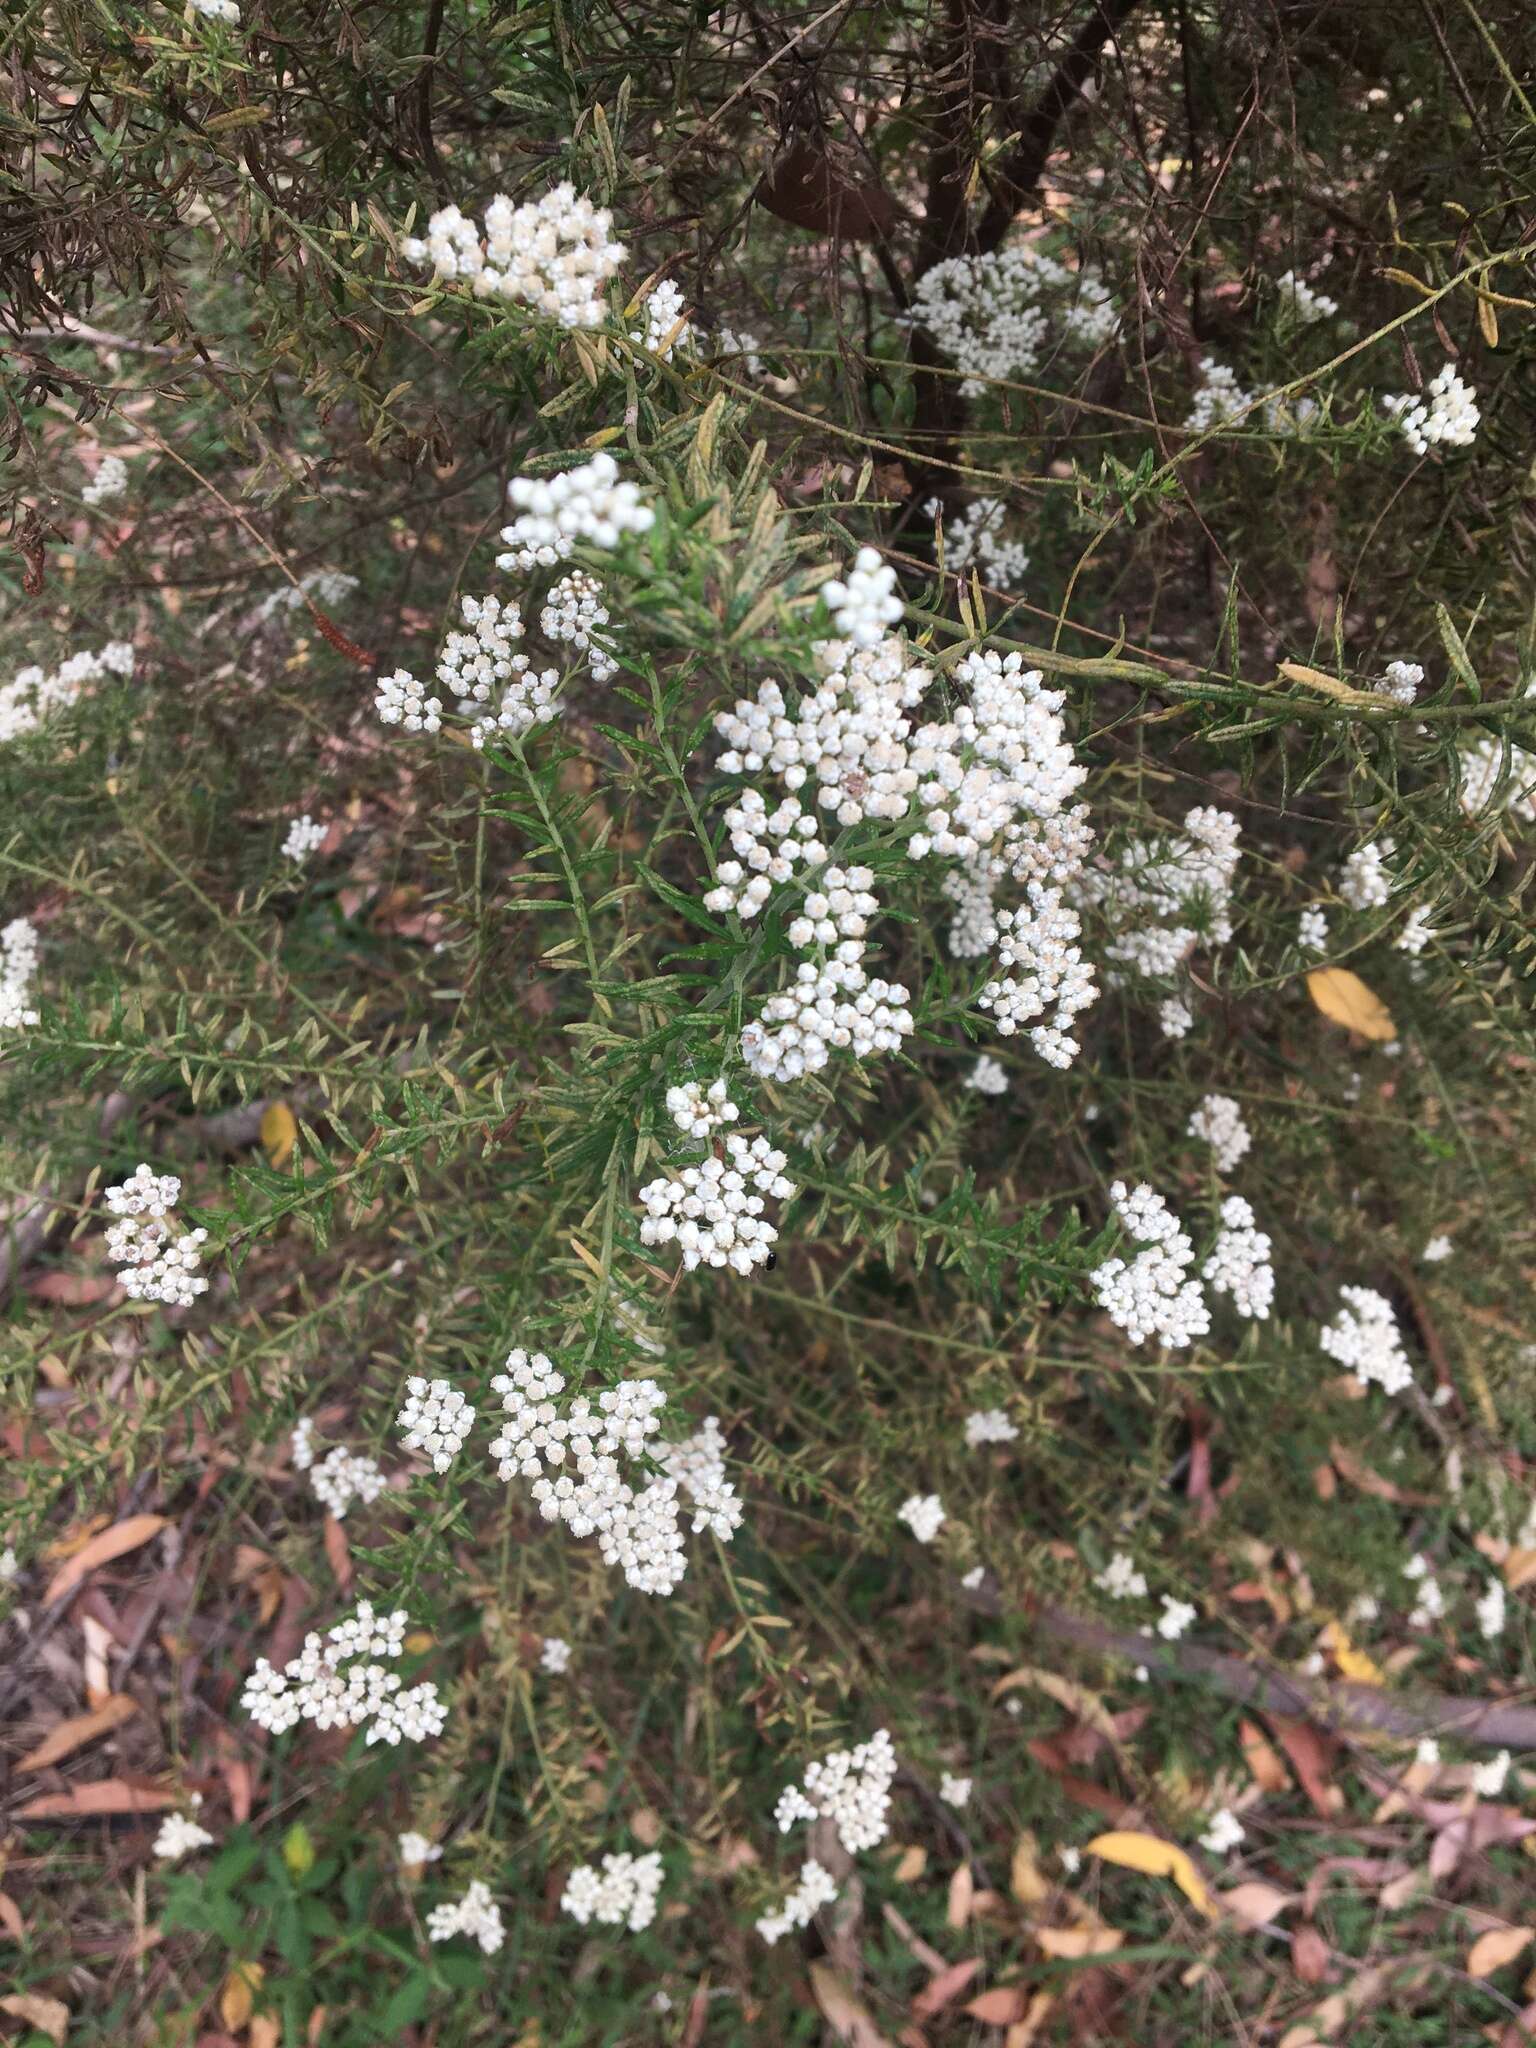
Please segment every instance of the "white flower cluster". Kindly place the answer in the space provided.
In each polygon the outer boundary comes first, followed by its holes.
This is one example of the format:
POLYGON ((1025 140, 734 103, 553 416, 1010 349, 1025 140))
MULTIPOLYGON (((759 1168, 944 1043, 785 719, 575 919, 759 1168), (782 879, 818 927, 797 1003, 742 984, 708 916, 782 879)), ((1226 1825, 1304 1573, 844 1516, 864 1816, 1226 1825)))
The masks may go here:
POLYGON ((751 1141, 732 1131, 724 1140, 725 1154, 657 1177, 638 1192, 646 1214, 641 1226, 641 1241, 648 1245, 678 1242, 686 1271, 705 1264, 746 1274, 767 1258, 779 1232, 764 1216, 765 1197, 788 1201, 798 1190, 782 1173, 787 1158, 761 1135, 751 1141))
POLYGON ((1132 1558, 1127 1553, 1115 1553, 1104 1568, 1094 1579, 1094 1585, 1109 1597, 1117 1600, 1147 1598, 1148 1584, 1144 1574, 1136 1567, 1132 1558))
POLYGON ((666 1397, 653 1380, 628 1381, 599 1395, 595 1409, 586 1395, 573 1398, 562 1411, 557 1402, 566 1382, 546 1355, 515 1348, 507 1359, 508 1372, 492 1380, 507 1418, 490 1449, 503 1482, 519 1476, 532 1481, 531 1492, 545 1519, 564 1521, 578 1537, 596 1532, 605 1563, 621 1566, 627 1583, 645 1593, 669 1595, 686 1571, 678 1491, 696 1505, 695 1531, 705 1526, 727 1541, 741 1520, 740 1502, 723 1476, 722 1445, 713 1417, 697 1437, 675 1446, 651 1445, 666 1397), (649 1451, 664 1470, 638 1493, 620 1475, 619 1458, 639 1459, 649 1451))
POLYGON ((1415 1553, 1403 1567, 1403 1576, 1418 1588, 1417 1600, 1408 1617, 1410 1626, 1418 1630, 1426 1629, 1446 1614, 1446 1601, 1444 1591, 1434 1574, 1429 1559, 1421 1553, 1415 1553))
POLYGON ((1212 1092, 1206 1095, 1191 1116, 1187 1127, 1188 1135, 1205 1141, 1211 1146, 1216 1167, 1219 1173, 1229 1173, 1252 1147, 1252 1136, 1235 1099, 1212 1092))
POLYGON ((1098 1302, 1137 1345, 1154 1336, 1163 1344, 1181 1348, 1210 1328, 1210 1317, 1199 1283, 1186 1277, 1193 1255, 1193 1244, 1164 1200, 1145 1182, 1132 1191, 1116 1180, 1110 1192, 1118 1218, 1133 1239, 1146 1246, 1130 1263, 1116 1256, 1095 1269, 1091 1276, 1098 1302))
POLYGON ((425 238, 409 237, 400 244, 406 262, 431 265, 438 281, 467 283, 477 297, 497 297, 525 304, 566 327, 592 329, 605 320, 604 288, 624 259, 625 247, 611 237, 612 216, 563 182, 538 200, 515 206, 507 196, 498 194, 485 209, 483 239, 472 221, 451 205, 431 215, 425 238))
POLYGON ((964 1808, 969 1802, 973 1788, 973 1779, 945 1772, 941 1774, 938 1792, 941 1800, 958 1810, 964 1808))
POLYGON ((395 1419, 403 1433, 404 1448, 425 1450, 437 1472, 446 1472, 468 1437, 477 1411, 446 1378, 430 1379, 414 1375, 407 1378, 407 1400, 395 1419))
POLYGON ((403 1610, 377 1616, 370 1602, 361 1601, 353 1615, 334 1626, 324 1638, 311 1631, 299 1655, 279 1671, 265 1658, 259 1659, 245 1687, 240 1703, 259 1725, 274 1734, 283 1734, 305 1719, 322 1729, 364 1727, 367 1743, 417 1741, 442 1733, 447 1714, 434 1683, 426 1681, 408 1688, 381 1660, 397 1660, 403 1653, 408 1618, 403 1610))
POLYGON ((1107 958, 1135 975, 1153 979, 1170 977, 1185 957, 1202 939, 1210 946, 1224 945, 1232 938, 1232 885, 1239 857, 1239 826, 1231 813, 1203 805, 1185 814, 1182 832, 1137 837, 1122 849, 1117 866, 1084 868, 1074 891, 1083 901, 1100 907, 1116 933, 1105 947, 1107 958))
POLYGON ((426 1925, 429 1942, 440 1943, 462 1934, 476 1940, 484 1954, 495 1954, 503 1946, 505 1937, 501 1912, 485 1881, 473 1880, 461 1900, 436 1906, 428 1913, 426 1925))
POLYGON ((886 637, 886 628, 902 619, 903 603, 896 591, 897 573, 872 547, 860 548, 844 578, 826 581, 820 594, 842 639, 851 642, 854 647, 869 650, 877 648, 886 637))
POLYGON ((1158 1013, 1160 1026, 1167 1037, 1177 1040, 1187 1035, 1194 1023, 1194 1015, 1185 999, 1175 994, 1164 999, 1159 1006, 1158 1013))
POLYGON ((81 491, 83 503, 94 507, 123 495, 128 485, 128 472, 126 464, 120 456, 108 453, 101 458, 93 478, 81 491))
POLYGON ((1380 907, 1388 903, 1394 884, 1386 864, 1396 853, 1394 838, 1387 836, 1358 848, 1342 862, 1337 886, 1339 895, 1348 907, 1358 912, 1380 907))
POLYGON ((130 642, 110 642, 98 652, 83 651, 70 657, 51 673, 34 664, 19 670, 8 684, 0 687, 0 743, 6 743, 37 731, 50 716, 75 704, 85 686, 111 673, 125 678, 133 672, 134 654, 130 642))
POLYGON ((26 1028, 38 1024, 40 1014, 30 1005, 29 998, 39 967, 39 943, 36 928, 26 918, 16 918, 0 930, 0 1029, 26 1028))
POLYGON ((1468 446, 1474 441, 1481 417, 1473 388, 1463 380, 1448 362, 1420 395, 1401 394, 1386 397, 1382 408, 1395 422, 1415 453, 1423 456, 1431 445, 1468 446))
POLYGON ((960 392, 967 397, 981 396, 988 381, 1027 377, 1040 363, 1054 326, 1062 337, 1094 348, 1111 337, 1120 318, 1102 281, 1090 268, 1074 270, 1023 241, 985 255, 956 257, 936 264, 919 280, 910 315, 964 374, 960 392), (1046 298, 1066 304, 1043 305, 1046 298))
POLYGON ((729 1097, 728 1083, 721 1077, 706 1086, 696 1081, 668 1086, 665 1099, 666 1108, 676 1126, 687 1136, 706 1140, 718 1129, 738 1119, 739 1108, 729 1097))
POLYGON ((555 697, 561 678, 554 668, 535 672, 527 656, 515 650, 514 644, 525 632, 520 610, 515 602, 464 595, 460 601, 463 629, 449 632, 435 671, 439 684, 457 698, 458 714, 472 720, 471 737, 477 748, 500 731, 517 738, 555 715, 555 697))
POLYGON ((708 339, 712 359, 732 357, 738 358, 737 365, 752 377, 762 376, 766 367, 759 352, 761 346, 759 338, 746 330, 734 328, 721 321, 708 339))
POLYGON ((692 351, 695 345, 694 332, 686 317, 686 300, 680 287, 673 280, 662 280, 650 291, 643 302, 644 327, 631 331, 629 338, 663 360, 669 360, 674 350, 692 351))
POLYGON ((424 684, 403 669, 398 669, 390 675, 379 679, 375 697, 375 712, 382 723, 402 725, 407 732, 437 733, 441 727, 441 698, 427 696, 424 684))
POLYGON ((660 1854, 653 1852, 637 1857, 626 1852, 603 1856, 601 1872, 588 1865, 577 1866, 571 1873, 560 1902, 562 1910, 583 1925, 594 1919, 603 1925, 625 1925, 631 1932, 642 1932, 654 1918, 663 1875, 660 1854))
POLYGON ((1404 1350, 1392 1305, 1377 1291, 1360 1287, 1341 1287, 1341 1307, 1333 1323, 1321 1329, 1320 1340, 1323 1350, 1352 1371, 1363 1386, 1378 1383, 1389 1396, 1400 1393, 1412 1384, 1412 1368, 1404 1350))
POLYGON ((674 1443, 656 1445, 652 1454, 667 1477, 677 1482, 694 1507, 692 1534, 708 1531, 729 1542, 742 1521, 742 1504, 726 1474, 725 1457, 726 1445, 718 1418, 710 1415, 693 1435, 674 1443))
POLYGON ((854 1749, 836 1751, 806 1768, 802 1784, 787 1786, 775 1806, 775 1817, 781 1832, 788 1832, 794 1825, 824 1817, 832 1823, 845 1850, 852 1856, 877 1846, 888 1835, 891 1788, 897 1771, 897 1758, 888 1732, 883 1729, 854 1749))
POLYGON ((302 864, 321 844, 329 829, 328 825, 315 822, 307 813, 290 821, 289 828, 281 850, 284 857, 302 864))
POLYGON ((1235 372, 1212 356, 1205 356, 1198 363, 1202 381, 1196 388, 1190 410, 1183 423, 1186 431, 1199 434, 1206 433, 1243 413, 1253 402, 1252 395, 1239 385, 1235 372))
POLYGON ((1252 1207, 1242 1196, 1232 1196, 1223 1201, 1220 1212, 1221 1226, 1211 1253, 1201 1271, 1214 1293, 1231 1296, 1235 1310, 1242 1316, 1259 1320, 1268 1319, 1274 1296, 1274 1272, 1270 1261, 1272 1246, 1270 1237, 1256 1228, 1252 1207))
POLYGON ((797 1884, 776 1909, 759 1917, 756 1923, 759 1934, 767 1945, 773 1945, 785 1935, 808 1925, 816 1912, 837 1899, 838 1883, 827 1870, 813 1858, 808 1858, 802 1864, 797 1884))
POLYGON ((906 1523, 917 1542, 927 1545, 935 1539, 947 1516, 938 1495, 921 1496, 913 1495, 906 1500, 897 1512, 897 1518, 906 1523))
POLYGON ((569 1669, 572 1652, 571 1645, 566 1639, 552 1636, 542 1639, 540 1658, 541 1669, 552 1675, 562 1675, 569 1669))
POLYGON ((1339 311, 1338 303, 1328 295, 1319 291, 1303 279, 1293 269, 1287 271, 1276 281, 1282 305, 1302 325, 1336 317, 1339 311))
POLYGON ((1064 905, 1060 890, 1031 880, 1027 885, 1028 906, 996 913, 998 964, 1015 971, 987 982, 976 999, 979 1007, 992 1010, 999 1035, 1010 1036, 1026 1025, 1032 1047, 1048 1064, 1065 1070, 1081 1048, 1069 1029, 1078 1013, 1092 1004, 1098 993, 1092 966, 1083 960, 1077 941, 1081 928, 1079 916, 1064 905))
POLYGON ((1303 950, 1319 953, 1325 951, 1328 943, 1329 931, 1327 915, 1319 906, 1305 909, 1299 916, 1297 930, 1297 944, 1303 950))
POLYGON ((1018 1438, 1019 1431, 1004 1409, 992 1409, 983 1411, 973 1411, 967 1416, 964 1433, 967 1447, 974 1449, 986 1444, 1012 1442, 1018 1438))
POLYGON ((118 1220, 109 1229, 106 1241, 106 1258, 120 1268, 117 1278, 128 1297, 184 1307, 208 1289, 208 1280, 196 1272, 207 1233, 199 1229, 173 1236, 170 1222, 182 1185, 176 1176, 157 1176, 142 1162, 127 1181, 105 1192, 106 1207, 118 1220))
MULTIPOLYGON (((376 1461, 365 1455, 354 1454, 342 1446, 336 1446, 313 1468, 310 1483, 315 1496, 338 1521, 344 1520, 354 1500, 369 1505, 387 1489, 387 1479, 376 1461)), ((294 1463, 300 1463, 296 1453, 294 1463)))
POLYGON ((1431 921, 1434 914, 1432 906, 1421 904, 1413 907, 1408 917, 1393 943, 1395 948, 1414 957, 1419 956, 1436 933, 1431 921))
POLYGON ((1211 1855, 1226 1855, 1245 1839, 1246 1831, 1242 1823, 1230 1809, 1223 1807, 1212 1814, 1205 1832, 1199 1837, 1200 1845, 1211 1855))
POLYGON ((267 596, 254 614, 258 621, 263 621, 280 611, 296 611, 309 599, 325 610, 339 604, 358 587, 359 578, 349 572, 321 568, 307 573, 295 584, 285 583, 267 596))
MULTIPOLYGON (((1007 505, 1000 499, 980 496, 942 526, 944 570, 962 573, 973 565, 979 566, 987 580, 1000 589, 1009 590, 1021 587, 1031 559, 1022 544, 1005 536, 1007 505)), ((935 499, 925 508, 932 516, 941 513, 942 505, 935 499)))
POLYGON ((1372 683, 1372 690, 1405 707, 1415 702, 1419 686, 1424 682, 1425 671, 1419 664, 1396 659, 1388 663, 1383 676, 1372 683))
MULTIPOLYGON (((167 1814, 162 1821, 152 1846, 154 1857, 169 1862, 178 1861, 189 1852, 212 1845, 216 1837, 189 1814, 167 1814)), ((201 1796, 194 1794, 191 1801, 194 1810, 201 1805, 201 1796)))
POLYGON ((610 622, 610 614, 603 600, 602 584, 586 572, 577 568, 559 579, 547 593, 540 616, 540 629, 548 641, 569 644, 584 656, 593 682, 603 683, 618 671, 618 661, 596 634, 610 622))
POLYGON ((228 25, 239 26, 242 14, 236 0, 193 0, 194 10, 206 18, 223 22, 228 25))
POLYGON ((1508 781, 1505 777, 1506 748, 1497 738, 1485 735, 1460 753, 1460 805, 1467 816, 1476 817, 1501 796, 1501 807, 1527 824, 1536 822, 1536 754, 1512 745, 1508 749, 1508 781))
MULTIPOLYGON (((912 860, 934 857, 963 864, 943 884, 960 908, 950 947, 961 957, 979 956, 1003 936, 999 964, 1022 972, 990 982, 983 1000, 1005 1034, 1032 1024, 1031 1040, 1044 1058, 1064 1067, 1078 1050, 1067 1026, 1097 991, 1076 947, 1079 919, 1045 883, 1075 876, 1092 841, 1084 809, 1068 802, 1085 777, 1063 735, 1061 692, 1048 691, 1018 656, 975 652, 956 665, 955 680, 968 691, 949 720, 914 728, 911 714, 935 679, 899 637, 880 637, 876 616, 888 583, 867 550, 829 598, 848 637, 817 649, 825 677, 791 709, 773 679, 714 721, 726 748, 718 762, 724 772, 778 777, 786 794, 771 814, 762 791, 750 788, 725 814, 734 859, 720 863, 705 907, 754 917, 797 866, 820 869, 828 854, 798 793, 813 784, 818 804, 844 826, 918 816, 921 826, 906 842, 912 860), (1025 910, 993 913, 992 887, 1005 873, 1032 885, 1025 910)), ((788 932, 792 945, 812 953, 742 1033, 742 1053, 751 1072, 789 1081, 823 1068, 835 1048, 858 1055, 897 1049, 914 1027, 906 988, 869 977, 863 960, 869 924, 878 911, 869 869, 831 869, 816 878, 788 932)))
POLYGON ((516 477, 507 485, 507 495, 518 516, 500 535, 509 552, 497 557, 497 566, 504 570, 527 570, 537 567, 552 567, 572 554, 578 541, 598 551, 612 551, 626 533, 642 534, 654 526, 655 512, 642 501, 639 486, 620 477, 616 461, 602 450, 584 464, 546 478, 516 477))
POLYGON ((850 1050, 855 1057, 898 1049, 915 1024, 906 987, 869 977, 860 963, 835 960, 819 966, 803 960, 789 988, 767 999, 759 1020, 747 1024, 741 1033, 740 1048, 747 1067, 758 1076, 786 1081, 824 1068, 833 1049, 850 1050))
POLYGON ((1439 1263, 1453 1256, 1454 1248, 1452 1239, 1444 1233, 1439 1233, 1432 1236, 1425 1245, 1420 1255, 1421 1261, 1425 1263, 1439 1263))
POLYGON ((989 1054, 980 1054, 964 1082, 967 1089, 994 1097, 1002 1096, 1009 1091, 1008 1071, 999 1060, 989 1054))
POLYGON ((1163 1610, 1156 1623, 1157 1634, 1166 1641, 1174 1641, 1182 1637, 1197 1618, 1197 1610, 1192 1604, 1181 1601, 1165 1593, 1161 1597, 1163 1610))
POLYGON ((402 1864, 421 1866, 441 1859, 444 1853, 441 1845, 433 1843, 429 1838, 412 1829, 398 1835, 397 1851, 402 1864))

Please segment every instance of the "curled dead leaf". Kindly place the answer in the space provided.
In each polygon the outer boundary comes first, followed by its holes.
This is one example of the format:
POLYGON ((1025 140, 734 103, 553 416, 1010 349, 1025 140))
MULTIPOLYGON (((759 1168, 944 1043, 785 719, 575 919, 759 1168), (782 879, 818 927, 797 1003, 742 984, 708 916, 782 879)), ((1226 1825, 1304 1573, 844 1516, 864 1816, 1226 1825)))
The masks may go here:
POLYGON ((68 1718, 55 1726, 31 1752, 16 1763, 15 1768, 18 1773, 40 1770, 66 1757, 98 1736, 119 1726, 138 1712, 137 1703, 125 1694, 112 1694, 92 1712, 68 1718))
POLYGON ((59 1999, 35 1993, 14 1993, 0 1998, 0 2011, 20 2020, 44 2034, 56 2044, 64 2043, 70 2017, 69 2008, 59 1999))

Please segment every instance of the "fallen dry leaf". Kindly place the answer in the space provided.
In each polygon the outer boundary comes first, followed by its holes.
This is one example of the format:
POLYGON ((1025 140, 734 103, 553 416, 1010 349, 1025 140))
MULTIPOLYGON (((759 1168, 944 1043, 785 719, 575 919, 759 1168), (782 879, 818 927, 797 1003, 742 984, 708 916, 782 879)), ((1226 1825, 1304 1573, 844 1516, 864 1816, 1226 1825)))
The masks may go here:
POLYGON ((1024 1905, 1039 1904, 1049 1897, 1051 1886, 1039 1869, 1037 1845, 1033 1836, 1026 1832, 1020 1838, 1014 1849, 1010 1869, 1010 1889, 1015 1900, 1024 1905))
POLYGON ((1309 1723, 1271 1714, 1269 1722, 1315 1810, 1324 1817, 1332 1819, 1343 1805, 1343 1794, 1329 1779, 1332 1751, 1325 1739, 1309 1723))
POLYGON ((1217 1895, 1217 1903, 1228 1911, 1245 1927, 1251 1930, 1276 1921, 1282 1912, 1295 1903, 1298 1895, 1259 1881, 1249 1881, 1217 1895))
POLYGON ((12 1939, 19 1943, 24 1939, 26 1928, 24 1919, 14 1899, 4 1892, 0 1892, 0 1922, 12 1939))
POLYGON ((92 1569, 140 1547, 169 1525, 168 1518, 157 1514, 144 1513, 130 1517, 95 1536, 72 1555, 55 1575, 44 1597, 44 1605, 52 1605, 70 1593, 92 1569))
POLYGON ((255 1993, 263 1981, 264 1971, 261 1965, 252 1961, 241 1961, 231 1968, 220 1995, 219 2008, 221 2020, 230 2032, 237 2033, 246 2027, 252 2017, 255 1993))
POLYGON ((1131 1831, 1113 1831, 1097 1837, 1087 1845, 1087 1853, 1151 1876, 1170 1878, 1199 1911, 1209 1917, 1215 1917, 1215 1911, 1205 1886, 1187 1853, 1173 1844, 1154 1836, 1131 1831))
POLYGON ((1245 1763, 1262 1790, 1272 1793, 1284 1792, 1292 1785, 1290 1775, 1280 1755, 1255 1723, 1243 1719, 1239 1729, 1240 1743, 1245 1763))
POLYGON ((1035 1930, 1035 1938, 1046 1955, 1058 1959, 1074 1959, 1112 1953, 1122 1945, 1124 1938, 1123 1931, 1105 1926, 1087 1926, 1065 1929, 1044 1927, 1035 1930))
POLYGON ((259 1131, 260 1140, 270 1166, 275 1169, 280 1169, 287 1165, 292 1155, 298 1135, 298 1126, 293 1112, 285 1102, 278 1100, 269 1103, 262 1116, 259 1131))
POLYGON ((974 1881, 968 1864, 962 1863, 956 1869, 950 1881, 947 1903, 947 1924, 954 1929, 963 1928, 969 1919, 975 1891, 974 1881))
POLYGON ((1308 992, 1315 1006, 1324 1016, 1366 1039, 1381 1042, 1391 1041, 1399 1035, 1394 1021, 1383 1003, 1357 975, 1345 968, 1326 967, 1309 971, 1306 977, 1308 992))
POLYGON ((15 1993, 0 1998, 0 2011, 23 2021, 46 2035, 57 2044, 64 2043, 70 2017, 69 2009, 61 2000, 35 1993, 15 1993))
POLYGON ((344 1595, 349 1592, 355 1575, 345 1530, 341 1521, 328 1512, 323 1519, 323 1547, 339 1591, 344 1595))
POLYGON ((912 2000, 911 2011, 915 2019, 922 2020, 935 2016, 964 1991, 983 1966, 983 1960, 977 1957, 966 1959, 950 1966, 920 1991, 912 2000))
POLYGON ((896 1881, 902 1883, 913 1882, 923 1874, 927 1860, 927 1850, 920 1845, 910 1845, 904 1848, 894 1868, 893 1875, 896 1881))
POLYGON ((1516 1959, 1531 1942, 1536 1931, 1528 1927, 1507 1927, 1489 1930, 1476 1940, 1469 1951, 1465 1966, 1468 1975, 1474 1978, 1487 1977, 1516 1959))
POLYGON ((888 2038, 881 2033, 864 2005, 849 1985, 830 1964, 824 1961, 812 1961, 808 1971, 812 1991, 818 2007, 838 2038, 848 2048, 892 2048, 888 2038))
POLYGON ((1369 1685, 1380 1685, 1384 1683, 1384 1675, 1380 1668, 1368 1655, 1354 1647, 1342 1625, 1335 1621, 1326 1623, 1320 1639, 1322 1647, 1331 1653, 1341 1676, 1352 1681, 1369 1685))
POLYGON ((967 2015, 984 2023, 999 2026, 1008 2026, 1023 2019, 1028 2007, 1028 1995, 1023 1987, 997 1987, 982 1993, 967 2003, 963 2009, 967 2015))
POLYGON ((97 1710, 63 1720, 45 1736, 38 1746, 14 1765, 17 1772, 33 1772, 44 1768, 71 1754, 98 1736, 120 1725, 139 1711, 136 1702, 125 1694, 110 1695, 97 1710))
POLYGON ((1298 1977, 1305 1983, 1313 1985, 1323 1982, 1327 1976, 1329 1960, 1328 1946, 1316 1927, 1308 1923, 1296 1928, 1292 1936, 1291 1951, 1292 1964, 1298 1977))
POLYGON ((63 1792, 40 1795, 17 1810, 18 1819, 53 1819, 86 1818, 107 1814, 147 1813, 165 1810, 178 1804, 180 1795, 173 1787, 135 1784, 121 1779, 107 1779, 88 1784, 74 1786, 63 1792))

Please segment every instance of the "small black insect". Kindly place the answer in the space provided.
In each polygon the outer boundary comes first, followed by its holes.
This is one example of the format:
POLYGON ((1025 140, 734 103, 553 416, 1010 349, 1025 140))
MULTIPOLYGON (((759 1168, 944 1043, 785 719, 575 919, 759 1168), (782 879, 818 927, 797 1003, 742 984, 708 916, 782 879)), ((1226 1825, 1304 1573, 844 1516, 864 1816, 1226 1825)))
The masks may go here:
POLYGON ((769 1250, 764 1261, 765 1269, 772 1270, 776 1267, 778 1262, 776 1252, 769 1250))

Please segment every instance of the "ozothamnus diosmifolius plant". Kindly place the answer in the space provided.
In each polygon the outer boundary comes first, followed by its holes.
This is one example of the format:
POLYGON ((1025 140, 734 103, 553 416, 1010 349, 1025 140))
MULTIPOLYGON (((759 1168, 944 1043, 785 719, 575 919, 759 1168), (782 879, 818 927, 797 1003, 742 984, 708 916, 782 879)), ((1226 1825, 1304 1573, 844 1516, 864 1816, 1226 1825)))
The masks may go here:
MULTIPOLYGON (((1536 733, 1527 543, 1532 277, 1517 221, 1476 197, 1460 128, 1433 198, 1407 166, 1444 87, 1413 54, 1317 56, 1293 135, 1226 136, 1238 217, 1203 139, 1153 141, 1243 69, 1229 24, 1036 24, 1009 57, 1058 154, 1030 170, 996 83, 957 99, 955 50, 911 9, 877 11, 901 86, 867 74, 869 37, 838 21, 805 32, 806 106, 767 147, 749 93, 785 27, 678 18, 422 9, 321 37, 298 10, 194 5, 41 12, 15 31, 30 169, 4 173, 32 252, 15 285, 9 648, 0 688, 0 1034, 7 1297, 0 1628, 38 1726, 78 1644, 90 1750, 16 1801, 24 1831, 115 1814, 89 1882, 137 1881, 177 1973, 86 2024, 192 2029, 206 2000, 252 2041, 715 2039, 770 2040, 924 2038, 948 1964, 979 1954, 1000 1997, 976 2026, 1064 2020, 1074 1993, 1011 1969, 1022 1933, 1106 1928, 1208 1963, 1224 1870, 1299 1891, 1234 1699, 1287 1709, 1379 1684, 1372 1796, 1496 1803, 1511 1760, 1473 1725, 1432 1728, 1407 1695, 1505 1695, 1530 1682, 1529 927, 1536 733), (1071 1887, 1116 1820, 1183 1856, 1190 1926, 1071 1887), (804 126, 833 88, 860 146, 804 126), (898 1990, 880 1926, 931 1978, 898 1990), (1242 1689, 1260 1663, 1301 1696, 1242 1689)), ((1517 120, 1499 23, 1454 31, 1474 96, 1517 120)))

